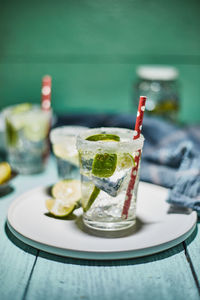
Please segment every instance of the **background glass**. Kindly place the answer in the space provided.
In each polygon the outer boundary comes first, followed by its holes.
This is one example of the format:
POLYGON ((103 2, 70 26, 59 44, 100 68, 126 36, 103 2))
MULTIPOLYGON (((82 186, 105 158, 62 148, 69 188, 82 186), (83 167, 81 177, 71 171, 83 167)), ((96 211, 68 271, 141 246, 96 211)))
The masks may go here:
POLYGON ((6 108, 3 112, 6 128, 6 140, 8 155, 8 160, 12 168, 19 172, 23 174, 29 174, 42 172, 44 170, 49 154, 49 146, 48 135, 50 126, 51 118, 51 111, 43 111, 39 105, 33 105, 28 103, 20 104, 6 108))
POLYGON ((76 138, 78 134, 88 129, 87 127, 79 126, 62 126, 51 130, 50 135, 50 140, 52 144, 53 152, 56 158, 57 162, 57 168, 59 177, 63 179, 75 179, 80 178, 79 169, 79 165, 78 152, 76 148, 76 138))

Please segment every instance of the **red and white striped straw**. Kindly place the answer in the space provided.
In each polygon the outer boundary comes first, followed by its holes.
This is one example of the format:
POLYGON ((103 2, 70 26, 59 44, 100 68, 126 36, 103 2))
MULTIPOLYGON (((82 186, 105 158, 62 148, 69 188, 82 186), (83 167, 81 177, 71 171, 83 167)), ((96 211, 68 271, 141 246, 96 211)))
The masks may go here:
MULTIPOLYGON (((127 220, 129 208, 131 203, 132 195, 137 175, 139 165, 141 154, 141 150, 138 150, 137 154, 135 158, 135 166, 132 168, 131 172, 131 176, 127 190, 123 208, 122 213, 122 218, 127 220)), ((135 126, 134 134, 133 138, 134 140, 139 138, 142 129, 143 115, 144 115, 146 99, 147 99, 146 96, 140 96, 140 98, 138 108, 136 121, 135 126)))
POLYGON ((51 108, 51 76, 47 75, 42 78, 41 96, 41 104, 42 110, 47 111, 49 111, 51 108))

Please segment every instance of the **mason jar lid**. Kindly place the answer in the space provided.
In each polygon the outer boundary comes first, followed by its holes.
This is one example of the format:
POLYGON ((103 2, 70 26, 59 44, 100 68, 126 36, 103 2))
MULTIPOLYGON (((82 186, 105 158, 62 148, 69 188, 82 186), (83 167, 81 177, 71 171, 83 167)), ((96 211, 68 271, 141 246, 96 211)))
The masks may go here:
POLYGON ((148 80, 154 80, 169 81, 177 79, 178 75, 178 71, 175 67, 169 66, 149 65, 145 65, 143 66, 139 66, 136 71, 137 74, 140 78, 148 80))

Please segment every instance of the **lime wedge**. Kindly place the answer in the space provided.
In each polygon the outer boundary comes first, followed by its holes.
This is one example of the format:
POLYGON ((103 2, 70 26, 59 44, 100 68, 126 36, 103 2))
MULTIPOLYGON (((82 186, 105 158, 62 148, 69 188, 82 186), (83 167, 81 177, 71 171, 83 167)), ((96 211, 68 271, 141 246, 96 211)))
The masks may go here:
POLYGON ((2 184, 8 180, 9 180, 9 179, 11 176, 11 169, 10 165, 6 162, 1 162, 0 165, 0 184, 2 184))
POLYGON ((74 209, 75 205, 70 203, 65 203, 67 202, 62 199, 59 199, 51 198, 46 200, 45 205, 48 211, 53 215, 57 217, 64 217, 70 214, 74 209))
POLYGON ((87 181, 89 182, 82 182, 82 205, 84 212, 88 211, 91 206, 97 197, 100 191, 100 189, 95 186, 91 181, 87 181))
POLYGON ((17 131, 23 128, 25 124, 25 121, 23 113, 28 111, 31 109, 32 105, 29 103, 25 103, 14 106, 13 108, 12 108, 10 116, 6 120, 6 132, 8 145, 11 146, 11 147, 16 145, 18 140, 18 135, 17 131))
POLYGON ((12 112, 12 113, 16 114, 25 112, 29 111, 32 107, 32 104, 30 103, 21 103, 23 104, 19 104, 13 107, 12 112))
POLYGON ((17 131, 12 124, 12 123, 7 120, 6 121, 6 137, 8 145, 12 147, 16 145, 18 140, 18 136, 17 131))
POLYGON ((128 169, 133 167, 134 165, 135 167, 135 161, 132 155, 128 153, 124 153, 122 154, 118 154, 118 165, 120 169, 128 169))
POLYGON ((91 141, 120 141, 120 137, 116 135, 110 134, 95 134, 97 135, 93 135, 86 138, 86 140, 91 141))
POLYGON ((106 178, 112 176, 116 168, 117 164, 117 155, 115 154, 111 154, 105 153, 103 154, 96 154, 96 155, 93 161, 92 168, 92 174, 97 177, 104 177, 106 178))
POLYGON ((81 188, 80 181, 78 180, 69 180, 65 179, 67 180, 62 180, 56 183, 52 188, 51 192, 53 197, 56 198, 63 200, 66 200, 67 203, 71 203, 74 205, 80 200, 81 196, 81 188))

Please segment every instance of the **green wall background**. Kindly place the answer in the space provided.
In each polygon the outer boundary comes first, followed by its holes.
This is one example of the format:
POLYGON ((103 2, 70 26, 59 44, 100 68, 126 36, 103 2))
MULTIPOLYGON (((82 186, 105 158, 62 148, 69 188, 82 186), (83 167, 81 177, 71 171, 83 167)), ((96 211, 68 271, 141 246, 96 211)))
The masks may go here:
POLYGON ((200 1, 196 0, 164 0, 107 0, 31 1, 0 1, 0 109, 7 105, 25 101, 39 102, 41 81, 42 75, 49 74, 53 77, 52 88, 52 106, 57 113, 90 112, 116 113, 133 111, 132 97, 133 91, 133 83, 136 79, 135 70, 139 64, 167 64, 176 66, 180 73, 181 109, 179 117, 181 121, 188 123, 200 122, 200 1))

